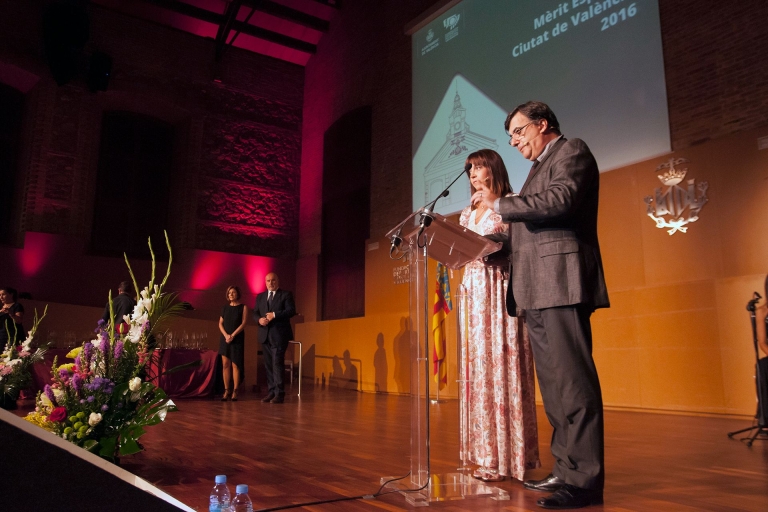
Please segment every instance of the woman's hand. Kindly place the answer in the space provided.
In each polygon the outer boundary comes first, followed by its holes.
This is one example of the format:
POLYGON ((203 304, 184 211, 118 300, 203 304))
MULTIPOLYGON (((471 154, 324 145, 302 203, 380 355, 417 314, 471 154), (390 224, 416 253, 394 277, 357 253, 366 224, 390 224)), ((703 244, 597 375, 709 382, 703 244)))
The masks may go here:
POLYGON ((491 191, 484 187, 482 187, 473 194, 471 198, 471 204, 477 207, 484 206, 489 209, 493 209, 496 198, 491 191))

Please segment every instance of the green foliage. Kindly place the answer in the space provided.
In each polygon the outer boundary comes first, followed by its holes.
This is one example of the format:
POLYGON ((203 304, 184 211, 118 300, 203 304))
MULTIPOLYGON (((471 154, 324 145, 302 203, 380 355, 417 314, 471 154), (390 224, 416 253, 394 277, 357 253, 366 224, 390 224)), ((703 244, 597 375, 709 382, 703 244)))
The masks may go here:
MULTIPOLYGON (((165 277, 160 285, 155 284, 155 256, 149 241, 152 258, 152 273, 149 285, 140 291, 136 306, 127 323, 118 325, 116 330, 113 319, 96 329, 96 339, 86 342, 66 356, 75 362, 58 366, 55 360, 52 370, 52 384, 38 394, 36 411, 28 415, 26 419, 78 445, 111 461, 116 461, 117 457, 137 453, 143 449, 138 440, 149 426, 157 425, 164 420, 168 412, 177 411, 176 407, 163 390, 147 377, 154 355, 153 333, 163 321, 184 311, 174 294, 166 294, 163 290, 170 271, 171 250, 166 233, 166 243, 169 253, 169 263, 165 277)), ((136 287, 135 277, 126 257, 131 277, 136 287)), ((110 294, 110 312, 112 307, 110 294)))

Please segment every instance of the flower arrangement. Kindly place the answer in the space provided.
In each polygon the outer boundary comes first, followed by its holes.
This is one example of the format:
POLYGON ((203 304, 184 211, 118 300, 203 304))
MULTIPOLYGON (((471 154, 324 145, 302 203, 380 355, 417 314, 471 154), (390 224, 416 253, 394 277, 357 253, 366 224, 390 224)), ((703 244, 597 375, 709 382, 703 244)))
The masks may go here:
MULTIPOLYGON (((144 449, 138 441, 148 427, 162 422, 168 413, 177 409, 165 393, 148 378, 148 369, 154 354, 154 332, 166 317, 179 313, 183 309, 176 299, 176 294, 166 294, 163 290, 170 273, 172 258, 171 247, 166 233, 166 243, 169 253, 169 261, 165 277, 159 285, 155 283, 155 257, 150 239, 149 244, 152 261, 152 270, 149 285, 142 290, 132 314, 124 316, 125 324, 119 322, 116 329, 113 317, 107 324, 99 322, 94 339, 66 354, 73 362, 60 365, 54 359, 51 384, 38 394, 35 411, 27 415, 25 419, 113 462, 117 462, 119 457, 136 453, 144 449)), ((134 287, 138 291, 134 274, 126 256, 126 261, 134 287)), ((109 302, 112 314, 112 299, 110 293, 109 302)))
POLYGON ((32 343, 35 333, 40 322, 47 312, 47 306, 42 318, 38 318, 36 310, 35 313, 33 326, 29 331, 26 339, 18 346, 11 335, 0 356, 0 399, 3 404, 8 404, 7 408, 15 408, 15 404, 21 390, 25 388, 30 384, 31 377, 29 369, 32 365, 43 360, 46 349, 42 348, 32 349, 32 343))

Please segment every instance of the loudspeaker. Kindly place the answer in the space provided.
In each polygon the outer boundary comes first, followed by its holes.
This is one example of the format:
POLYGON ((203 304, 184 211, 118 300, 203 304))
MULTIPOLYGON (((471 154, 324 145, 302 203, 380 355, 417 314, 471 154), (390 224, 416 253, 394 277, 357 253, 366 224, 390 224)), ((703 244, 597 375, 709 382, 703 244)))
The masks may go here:
POLYGON ((43 15, 43 35, 45 54, 53 77, 58 85, 63 85, 70 81, 77 71, 80 53, 89 38, 89 20, 83 7, 64 2, 55 2, 48 6, 43 15))
POLYGON ((102 512, 106 510, 120 512, 150 511, 165 512, 192 511, 194 510, 138 477, 87 451, 4 410, 0 410, 0 439, 4 440, 0 461, 0 494, 10 510, 31 511, 62 510, 76 510, 80 512, 102 512))
POLYGON ((87 77, 87 84, 91 92, 106 91, 107 89, 112 67, 112 58, 107 54, 99 52, 95 52, 91 55, 87 77))

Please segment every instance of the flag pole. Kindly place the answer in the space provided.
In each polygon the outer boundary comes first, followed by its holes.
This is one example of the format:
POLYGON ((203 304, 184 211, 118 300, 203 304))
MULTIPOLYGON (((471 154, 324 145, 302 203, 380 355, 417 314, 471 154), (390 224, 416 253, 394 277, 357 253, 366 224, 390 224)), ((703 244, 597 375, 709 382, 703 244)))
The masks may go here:
POLYGON ((442 402, 439 395, 441 375, 441 367, 443 363, 443 360, 437 360, 437 371, 436 378, 437 376, 436 391, 436 398, 430 400, 432 404, 436 404, 443 403, 444 399, 442 402))

